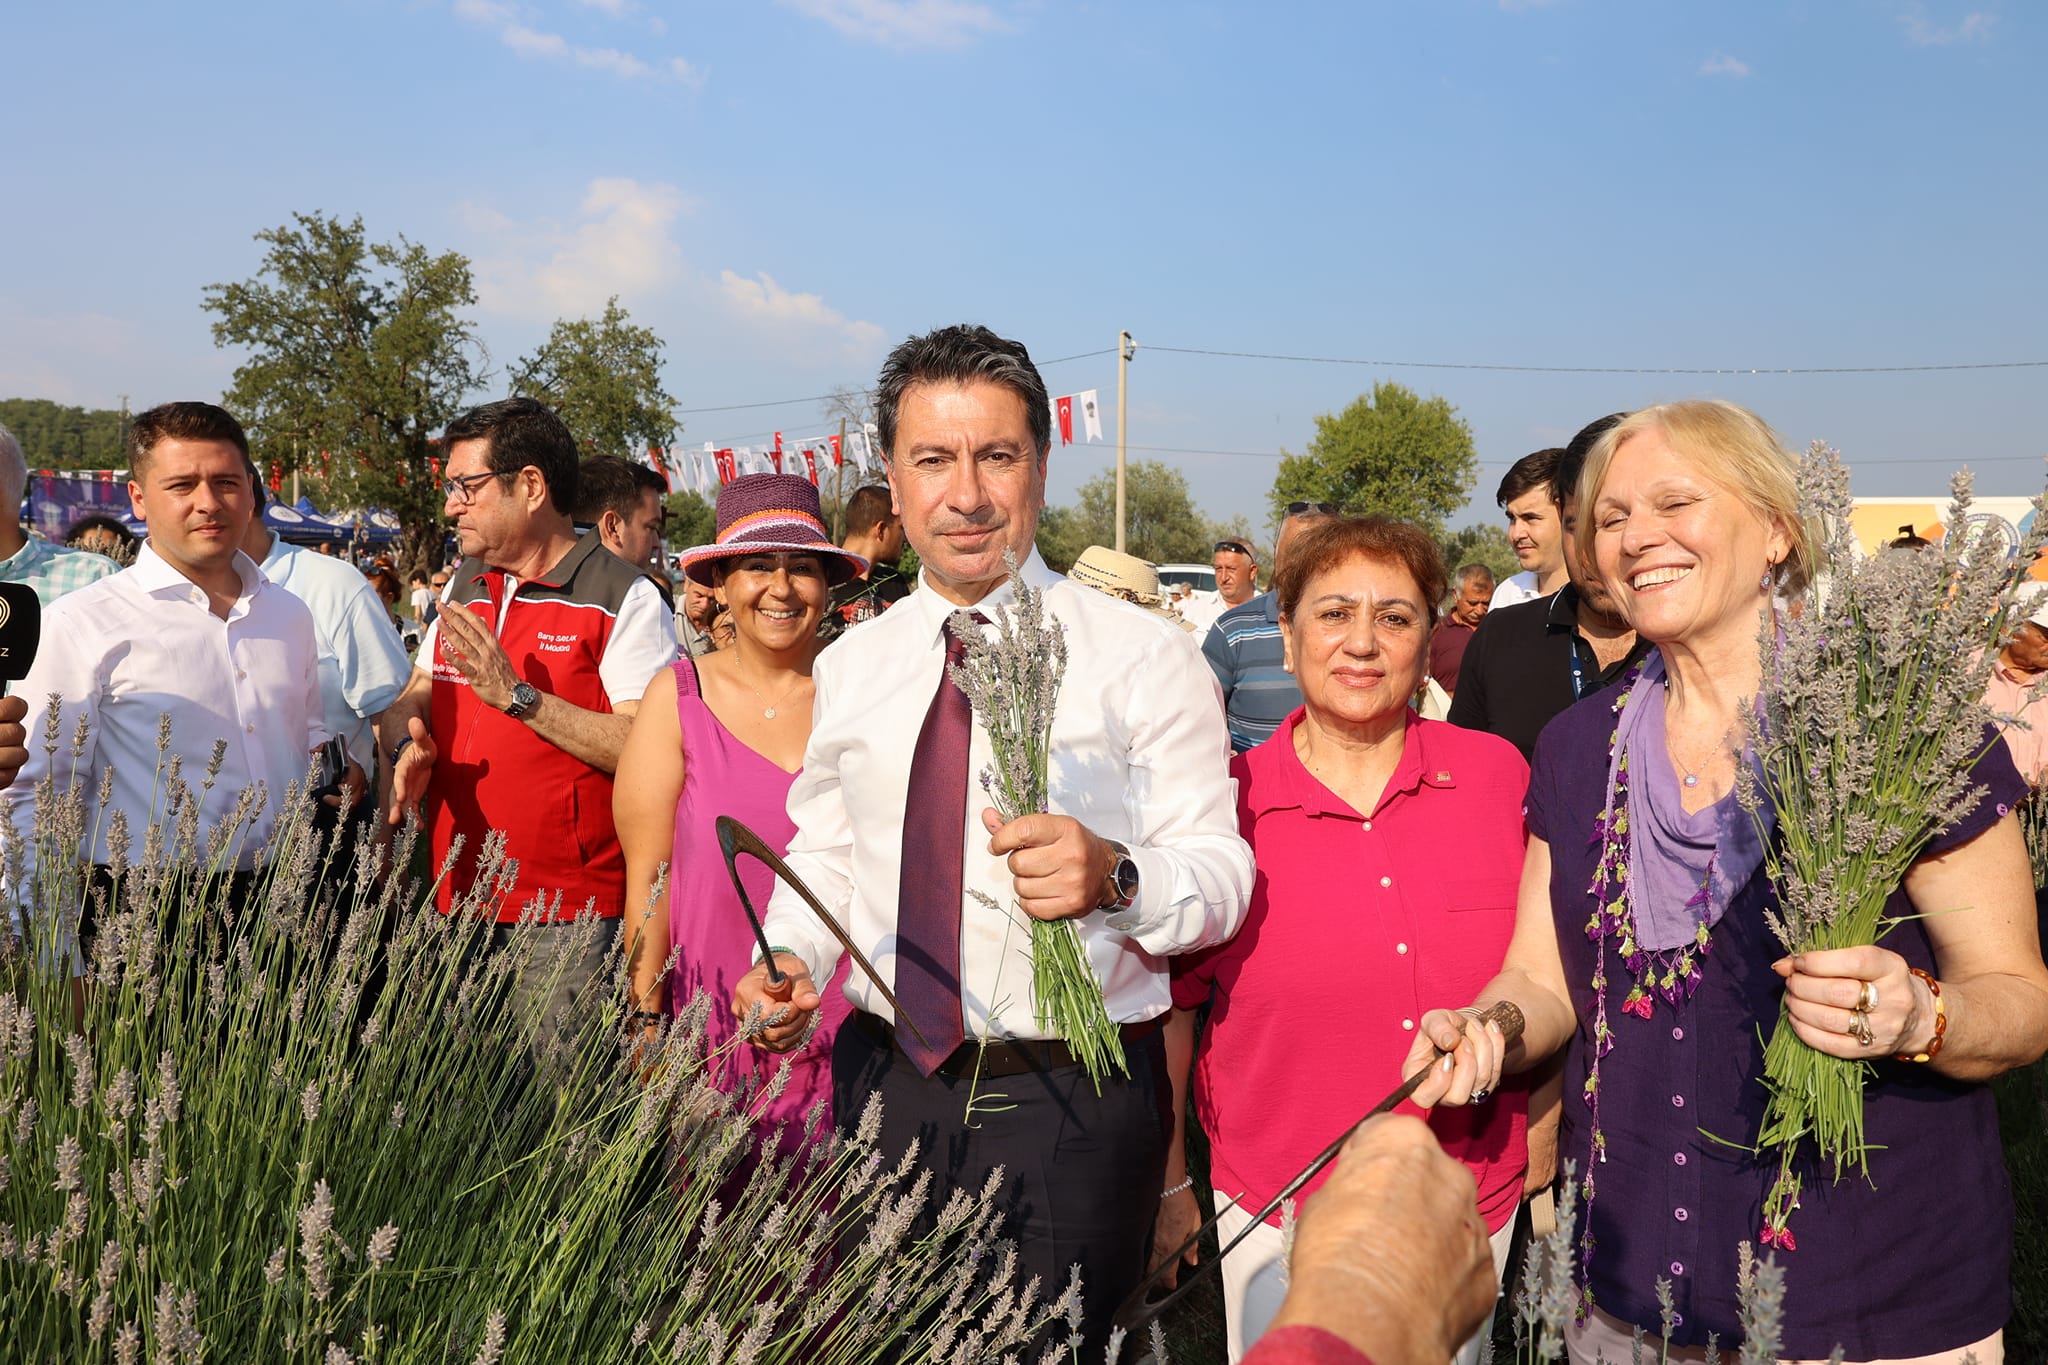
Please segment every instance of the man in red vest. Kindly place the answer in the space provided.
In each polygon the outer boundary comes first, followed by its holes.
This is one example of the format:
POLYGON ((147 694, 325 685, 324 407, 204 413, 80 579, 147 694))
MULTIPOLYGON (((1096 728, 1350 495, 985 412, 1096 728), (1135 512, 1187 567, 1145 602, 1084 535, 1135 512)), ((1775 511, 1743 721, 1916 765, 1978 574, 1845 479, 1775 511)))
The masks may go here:
MULTIPOLYGON (((462 853, 439 887, 440 907, 495 914, 500 945, 521 918, 538 921, 543 955, 577 955, 559 976, 548 1007, 552 1018, 601 970, 614 943, 624 891, 624 862, 612 820, 612 776, 633 713, 649 680, 676 657, 670 613, 648 578, 605 550, 596 534, 578 537, 571 516, 577 494, 578 451, 569 430, 551 410, 533 399, 513 398, 473 408, 446 429, 445 507, 463 550, 440 615, 422 642, 408 686, 387 716, 387 733, 395 733, 392 822, 421 797, 437 869, 460 836, 462 853), (479 862, 492 831, 501 831, 518 872, 511 881, 479 862), (586 914, 608 921, 597 934, 570 932, 567 925, 586 914)), ((528 976, 548 980, 545 961, 528 976)))

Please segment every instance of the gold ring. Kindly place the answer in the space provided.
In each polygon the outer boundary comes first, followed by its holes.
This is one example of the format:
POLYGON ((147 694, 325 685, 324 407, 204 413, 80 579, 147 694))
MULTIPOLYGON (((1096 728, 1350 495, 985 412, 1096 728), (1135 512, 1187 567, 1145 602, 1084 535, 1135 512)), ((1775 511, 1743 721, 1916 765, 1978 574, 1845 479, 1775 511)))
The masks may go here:
POLYGON ((1849 1033, 1860 1045, 1869 1046, 1874 1040, 1874 1035, 1871 1031, 1868 1018, 1861 1008, 1851 1011, 1851 1021, 1849 1033))
POLYGON ((1856 1007, 1859 1011, 1867 1013, 1876 1010, 1879 999, 1876 982, 1865 980, 1860 983, 1859 993, 1856 1007))

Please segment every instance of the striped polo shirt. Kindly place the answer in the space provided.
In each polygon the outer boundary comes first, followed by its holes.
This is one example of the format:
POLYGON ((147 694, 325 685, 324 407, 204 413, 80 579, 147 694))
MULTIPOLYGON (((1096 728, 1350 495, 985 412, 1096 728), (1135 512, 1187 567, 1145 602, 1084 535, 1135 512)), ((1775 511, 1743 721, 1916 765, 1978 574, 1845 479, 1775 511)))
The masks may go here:
POLYGON ((1226 612, 1215 621, 1203 643, 1203 651, 1223 690, 1233 752, 1242 753, 1263 743, 1302 701, 1295 679, 1285 669, 1276 595, 1270 590, 1226 612))

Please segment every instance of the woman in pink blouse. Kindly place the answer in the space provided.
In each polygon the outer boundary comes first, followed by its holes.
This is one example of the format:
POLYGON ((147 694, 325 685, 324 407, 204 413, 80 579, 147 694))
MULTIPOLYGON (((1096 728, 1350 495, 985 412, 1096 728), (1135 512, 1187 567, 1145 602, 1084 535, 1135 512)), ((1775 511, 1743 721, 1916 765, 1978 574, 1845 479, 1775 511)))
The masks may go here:
MULTIPOLYGON (((1377 517, 1328 519, 1295 541, 1275 583, 1286 658, 1304 702, 1267 742, 1233 760, 1241 832, 1253 849, 1258 874, 1246 922, 1231 942, 1174 961, 1175 1010, 1168 1032, 1179 1119, 1192 1054, 1196 1109, 1211 1143, 1211 1177, 1226 1243, 1315 1155, 1398 1083, 1412 1032, 1428 1003, 1490 979, 1506 954, 1522 864, 1527 764, 1506 740, 1414 716, 1407 704, 1422 682, 1447 576, 1434 540, 1410 523, 1377 517), (1212 1005, 1198 1051, 1192 1047, 1195 1009, 1212 1005)), ((1506 1089, 1489 1104, 1427 1116, 1444 1150, 1472 1170, 1499 1271, 1517 1207, 1526 1157, 1522 1092, 1506 1089)), ((1223 1261, 1230 1359, 1237 1361, 1266 1328, 1285 1291, 1278 1213, 1223 1261)), ((1168 1255, 1200 1221, 1177 1130, 1154 1245, 1168 1255)), ((1476 1359, 1477 1337, 1458 1359, 1476 1359)))

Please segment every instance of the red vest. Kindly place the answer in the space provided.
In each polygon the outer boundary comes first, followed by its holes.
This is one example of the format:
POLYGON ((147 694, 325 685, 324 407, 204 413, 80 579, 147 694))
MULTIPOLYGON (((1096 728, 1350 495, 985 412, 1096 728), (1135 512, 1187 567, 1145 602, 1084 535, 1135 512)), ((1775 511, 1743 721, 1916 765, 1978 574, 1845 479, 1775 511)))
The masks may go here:
MULTIPOLYGON (((463 836, 462 854, 438 888, 438 906, 446 913, 475 880, 477 858, 490 831, 504 831, 507 856, 518 863, 516 881, 492 906, 498 921, 517 921, 530 900, 545 896, 553 919, 577 918, 593 899, 598 915, 615 918, 623 905, 625 866, 612 815, 613 778, 549 743, 527 724, 477 700, 466 679, 436 651, 429 725, 439 750, 425 799, 435 871, 439 870, 456 835, 463 836)), ((612 712, 599 670, 621 605, 637 574, 587 534, 543 579, 520 582, 497 634, 516 675, 542 692, 590 711, 612 712)), ((472 557, 457 565, 445 610, 470 610, 489 627, 498 622, 507 575, 472 557)))

